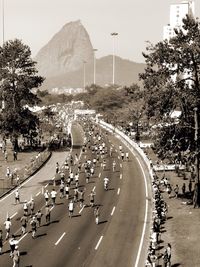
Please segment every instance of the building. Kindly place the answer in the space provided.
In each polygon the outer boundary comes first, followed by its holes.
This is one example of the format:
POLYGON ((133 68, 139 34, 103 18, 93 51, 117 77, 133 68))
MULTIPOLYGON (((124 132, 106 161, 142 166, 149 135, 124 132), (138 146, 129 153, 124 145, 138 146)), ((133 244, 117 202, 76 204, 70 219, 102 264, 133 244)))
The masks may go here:
POLYGON ((167 39, 169 42, 169 39, 173 37, 175 35, 174 28, 181 28, 183 24, 182 20, 187 14, 193 16, 195 11, 194 1, 190 0, 192 1, 187 0, 189 1, 182 1, 181 3, 177 4, 171 4, 170 7, 170 22, 168 25, 164 26, 163 33, 163 40, 167 39))

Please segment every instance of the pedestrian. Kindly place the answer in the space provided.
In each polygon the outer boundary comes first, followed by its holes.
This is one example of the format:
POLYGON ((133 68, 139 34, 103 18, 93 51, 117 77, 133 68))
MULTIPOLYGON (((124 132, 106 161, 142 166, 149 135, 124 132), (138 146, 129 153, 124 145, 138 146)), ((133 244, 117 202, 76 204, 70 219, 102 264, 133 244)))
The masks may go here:
POLYGON ((38 210, 36 214, 36 218, 38 226, 39 228, 41 225, 41 221, 43 213, 42 215, 41 210, 38 210))
POLYGON ((163 261, 163 267, 167 267, 168 263, 168 256, 166 248, 165 250, 162 257, 163 261))
POLYGON ((34 212, 35 207, 35 203, 33 198, 32 198, 30 203, 31 215, 32 216, 34 212))
POLYGON ((121 160, 124 161, 124 152, 122 150, 121 155, 121 160))
POLYGON ((94 193, 93 189, 89 195, 90 203, 90 207, 93 207, 94 205, 94 201, 95 191, 94 193))
POLYGON ((54 188, 53 188, 50 194, 51 194, 52 203, 53 207, 56 203, 56 199, 57 193, 54 188))
POLYGON ((78 188, 76 186, 74 189, 74 202, 77 202, 78 200, 78 188))
POLYGON ((18 188, 15 192, 15 204, 19 204, 20 202, 20 196, 18 188))
POLYGON ((6 177, 9 178, 10 176, 10 169, 11 168, 7 167, 6 172, 6 177))
POLYGON ((3 232, 1 228, 0 230, 0 256, 2 254, 3 244, 3 232))
POLYGON ((168 267, 171 267, 171 245, 169 242, 166 249, 167 253, 168 263, 168 267))
POLYGON ((17 151, 14 150, 13 155, 13 160, 16 161, 17 159, 17 151))
POLYGON ((114 159, 113 164, 113 172, 115 172, 116 167, 116 163, 114 159))
POLYGON ((50 222, 50 218, 51 220, 50 216, 51 218, 51 211, 49 205, 46 205, 45 210, 46 224, 49 224, 50 222))
POLYGON ((61 200, 64 196, 64 184, 61 180, 60 189, 59 188, 60 192, 60 198, 61 200))
POLYGON ((24 215, 27 216, 28 216, 28 204, 26 199, 23 205, 24 215))
POLYGON ((68 205, 69 215, 70 218, 72 218, 74 209, 74 204, 72 200, 71 199, 68 205))
POLYGON ((125 156, 126 154, 126 160, 129 161, 129 152, 126 152, 125 156))
POLYGON ((178 198, 179 191, 179 187, 176 183, 176 185, 174 189, 176 199, 177 198, 178 198))
POLYGON ((99 224, 99 218, 100 214, 99 207, 98 205, 94 210, 95 222, 97 224, 99 224))
POLYGON ((80 190, 79 193, 79 197, 80 207, 82 208, 83 207, 84 199, 84 193, 86 193, 82 190, 80 190))
POLYGON ((47 189, 44 194, 44 196, 46 204, 47 206, 49 199, 49 193, 47 189))
POLYGON ((14 250, 13 253, 13 266, 11 267, 19 267, 20 259, 20 253, 18 247, 18 245, 16 245, 14 250))
POLYGON ((37 223, 36 218, 34 215, 33 217, 30 222, 30 223, 32 230, 32 238, 35 238, 37 227, 37 223))
POLYGON ((65 186, 65 191, 66 199, 69 199, 69 192, 70 188, 68 184, 65 186))
POLYGON ((60 163, 56 162, 56 175, 59 171, 59 164, 60 163))
POLYGON ((21 185, 20 184, 20 179, 19 174, 17 174, 16 181, 17 186, 21 185))
POLYGON ((192 180, 190 178, 188 186, 189 192, 191 195, 192 191, 192 180))
POLYGON ((26 233, 27 223, 28 223, 27 216, 25 215, 23 215, 20 220, 21 222, 21 227, 22 225, 21 231, 22 229, 22 235, 26 233))
POLYGON ((8 239, 10 235, 10 231, 12 223, 11 222, 9 216, 4 223, 6 232, 6 236, 5 239, 7 240, 8 239))
POLYGON ((186 188, 185 182, 184 184, 183 182, 182 188, 182 192, 183 198, 185 196, 186 188))
POLYGON ((16 240, 14 235, 13 234, 9 241, 10 249, 10 257, 13 257, 13 252, 14 254, 15 247, 18 243, 18 241, 16 240))

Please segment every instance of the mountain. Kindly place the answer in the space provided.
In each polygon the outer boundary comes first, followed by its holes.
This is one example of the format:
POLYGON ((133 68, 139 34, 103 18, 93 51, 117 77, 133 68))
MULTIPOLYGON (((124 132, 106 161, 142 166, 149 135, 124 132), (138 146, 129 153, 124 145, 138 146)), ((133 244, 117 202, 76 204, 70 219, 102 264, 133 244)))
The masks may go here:
MULTIPOLYGON (((80 21, 76 21, 68 23, 57 33, 53 37, 37 54, 35 60, 37 62, 37 66, 40 75, 41 75, 47 78, 40 89, 44 89, 50 91, 54 88, 62 89, 65 88, 79 88, 83 87, 84 73, 83 65, 85 65, 85 77, 86 85, 89 85, 93 83, 94 71, 94 52, 88 33, 80 21), (82 64, 85 60, 86 64, 82 64)), ((129 85, 133 83, 138 83, 138 73, 143 72, 145 64, 133 62, 116 56, 115 59, 115 83, 121 85, 129 85)), ((96 59, 96 83, 102 86, 112 83, 112 55, 96 59)))
POLYGON ((60 31, 54 35, 52 39, 40 50, 36 56, 35 61, 38 63, 37 66, 40 74, 46 77, 55 77, 69 72, 78 70, 83 65, 83 61, 90 61, 93 57, 93 48, 89 36, 87 32, 79 20, 65 24, 60 31))

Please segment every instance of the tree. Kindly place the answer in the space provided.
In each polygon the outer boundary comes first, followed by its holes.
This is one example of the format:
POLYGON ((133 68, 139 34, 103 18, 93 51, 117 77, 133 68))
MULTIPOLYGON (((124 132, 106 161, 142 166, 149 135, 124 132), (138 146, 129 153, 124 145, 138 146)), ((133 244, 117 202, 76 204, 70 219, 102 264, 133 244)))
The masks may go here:
MULTIPOLYGON (((195 128, 198 123, 195 124, 194 109, 200 110, 200 31, 200 27, 199 22, 187 15, 183 20, 183 27, 175 30, 175 37, 174 37, 168 41, 167 40, 160 42, 155 45, 150 44, 147 48, 148 54, 143 53, 147 66, 144 73, 139 76, 144 81, 145 95, 146 111, 149 118, 153 117, 156 121, 168 126, 161 129, 162 135, 160 143, 165 147, 172 150, 178 145, 179 152, 188 150, 196 156, 197 162, 199 162, 199 129, 195 128), (170 116, 171 112, 177 108, 181 110, 181 116, 178 123, 173 122, 170 116), (162 133, 164 131, 168 132, 168 135, 162 133)), ((197 164, 197 183, 199 187, 199 164, 197 164)), ((196 121, 199 122, 199 113, 198 111, 196 121)))
POLYGON ((13 139, 14 138, 16 144, 17 137, 24 132, 29 133, 33 130, 36 130, 38 123, 37 117, 29 111, 26 105, 32 105, 37 104, 39 100, 36 95, 32 93, 31 89, 37 88, 41 85, 45 78, 37 75, 37 71, 35 66, 36 62, 31 59, 31 52, 29 47, 26 45, 24 45, 20 40, 16 39, 4 43, 3 47, 0 47, 0 97, 2 101, 2 108, 0 116, 0 128, 1 132, 5 133, 13 139))

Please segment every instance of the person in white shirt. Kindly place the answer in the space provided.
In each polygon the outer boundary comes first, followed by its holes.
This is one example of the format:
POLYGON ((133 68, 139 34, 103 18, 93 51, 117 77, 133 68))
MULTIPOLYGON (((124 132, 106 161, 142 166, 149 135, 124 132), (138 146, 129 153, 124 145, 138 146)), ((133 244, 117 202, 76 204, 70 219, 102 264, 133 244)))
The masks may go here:
POLYGON ((6 232, 6 239, 5 237, 6 241, 8 239, 10 235, 10 231, 12 223, 11 222, 9 216, 4 223, 6 232))
POLYGON ((55 205, 56 204, 56 200, 57 192, 56 193, 55 189, 52 189, 51 193, 49 194, 51 194, 52 204, 55 205))
POLYGON ((73 214, 74 208, 74 204, 72 200, 71 199, 68 205, 69 212, 69 216, 71 219, 73 214))

